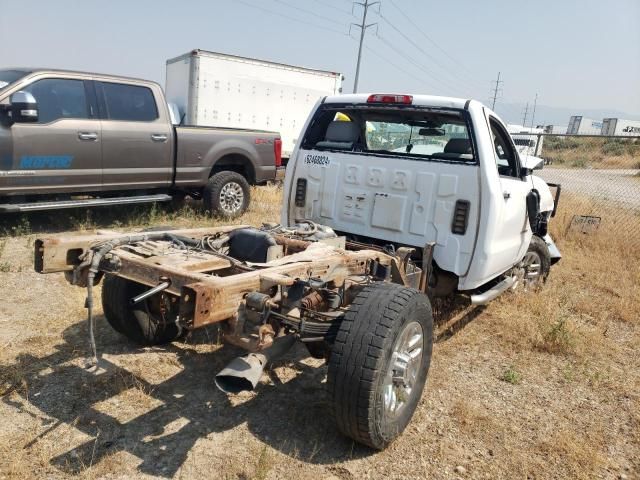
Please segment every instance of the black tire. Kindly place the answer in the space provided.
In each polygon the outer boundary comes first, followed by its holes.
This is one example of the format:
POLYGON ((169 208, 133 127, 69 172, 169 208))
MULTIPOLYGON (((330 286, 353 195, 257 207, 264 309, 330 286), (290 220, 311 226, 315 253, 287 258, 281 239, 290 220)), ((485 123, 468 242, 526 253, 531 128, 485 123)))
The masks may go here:
MULTIPOLYGON (((532 253, 536 255, 540 262, 539 283, 544 283, 549 275, 551 263, 550 253, 548 247, 543 239, 535 235, 533 235, 523 262, 526 263, 528 255, 532 253)), ((525 275, 527 275, 527 271, 525 266, 525 275)))
MULTIPOLYGON (((412 416, 420 399, 427 376, 432 352, 433 324, 431 305, 427 296, 417 290, 390 283, 377 283, 366 287, 357 295, 345 316, 333 346, 328 366, 327 386, 337 427, 342 433, 356 441, 376 449, 383 449, 404 431, 412 416), (394 351, 407 329, 416 328, 416 323, 421 328, 422 336, 421 357, 416 363, 411 391, 404 399, 404 405, 393 417, 386 413, 384 395, 386 382, 397 361, 394 351)), ((395 389, 393 381, 391 388, 387 382, 386 388, 395 389)))
POLYGON ((159 304, 162 294, 157 294, 152 297, 133 306, 129 303, 132 298, 148 289, 150 287, 113 275, 105 275, 102 291, 102 303, 104 315, 112 328, 137 344, 147 346, 164 344, 175 340, 187 333, 175 323, 177 316, 177 307, 166 309, 164 315, 160 313, 159 304))
POLYGON ((203 192, 203 200, 205 207, 211 214, 228 218, 235 218, 243 214, 247 209, 250 203, 250 187, 246 179, 241 174, 231 171, 222 171, 214 175, 209 179, 208 183, 203 192))

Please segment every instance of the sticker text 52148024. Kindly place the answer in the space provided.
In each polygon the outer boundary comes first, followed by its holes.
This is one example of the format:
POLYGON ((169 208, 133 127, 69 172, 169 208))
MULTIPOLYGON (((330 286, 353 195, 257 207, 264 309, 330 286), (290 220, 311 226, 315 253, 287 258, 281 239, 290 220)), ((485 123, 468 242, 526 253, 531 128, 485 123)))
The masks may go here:
POLYGON ((304 163, 310 165, 325 166, 329 166, 331 162, 330 158, 326 155, 316 154, 306 154, 304 158, 304 163))

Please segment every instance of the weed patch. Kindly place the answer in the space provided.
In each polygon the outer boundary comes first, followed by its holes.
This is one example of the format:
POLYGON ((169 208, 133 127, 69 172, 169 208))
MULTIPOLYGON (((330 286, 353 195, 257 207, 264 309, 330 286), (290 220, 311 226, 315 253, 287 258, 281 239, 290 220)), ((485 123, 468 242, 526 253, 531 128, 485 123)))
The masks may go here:
POLYGON ((500 378, 502 380, 513 385, 516 385, 522 382, 522 378, 521 374, 517 371, 513 365, 511 365, 504 371, 500 378))

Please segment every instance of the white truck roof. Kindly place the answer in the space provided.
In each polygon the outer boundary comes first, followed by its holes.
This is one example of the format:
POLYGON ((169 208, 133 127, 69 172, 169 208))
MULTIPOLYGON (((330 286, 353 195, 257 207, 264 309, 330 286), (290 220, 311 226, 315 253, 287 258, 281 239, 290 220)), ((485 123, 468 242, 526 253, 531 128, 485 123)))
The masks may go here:
MULTIPOLYGON (((411 95, 413 98, 412 105, 449 108, 454 108, 463 109, 469 100, 460 98, 437 96, 418 94, 419 95, 409 94, 394 94, 382 93, 384 95, 411 95)), ((375 93, 364 93, 327 96, 324 103, 360 103, 365 104, 370 95, 377 95, 381 93, 377 92, 375 93)))

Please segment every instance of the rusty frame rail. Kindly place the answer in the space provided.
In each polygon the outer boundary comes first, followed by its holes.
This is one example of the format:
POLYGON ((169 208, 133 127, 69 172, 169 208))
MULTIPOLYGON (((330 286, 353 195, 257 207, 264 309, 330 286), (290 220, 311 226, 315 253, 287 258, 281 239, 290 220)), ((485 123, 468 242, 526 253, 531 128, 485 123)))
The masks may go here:
MULTIPOLYGON (((377 250, 345 250, 319 242, 307 242, 277 236, 276 241, 286 249, 296 252, 260 265, 254 271, 238 271, 230 260, 202 250, 180 250, 167 241, 144 241, 116 247, 108 254, 117 258, 117 268, 106 272, 152 287, 166 281, 170 283, 166 291, 178 297, 180 316, 191 329, 233 318, 248 293, 256 291, 267 292, 275 287, 292 285, 298 279, 316 278, 338 285, 344 284, 348 277, 367 274, 371 262, 388 267, 399 267, 396 258, 377 250)), ((81 263, 81 259, 94 245, 116 238, 124 238, 126 234, 108 231, 101 234, 38 239, 35 245, 35 269, 41 273, 64 272, 71 283, 73 270, 81 263)), ((168 231, 197 240, 205 236, 226 233, 246 226, 227 226, 211 228, 168 231)))

